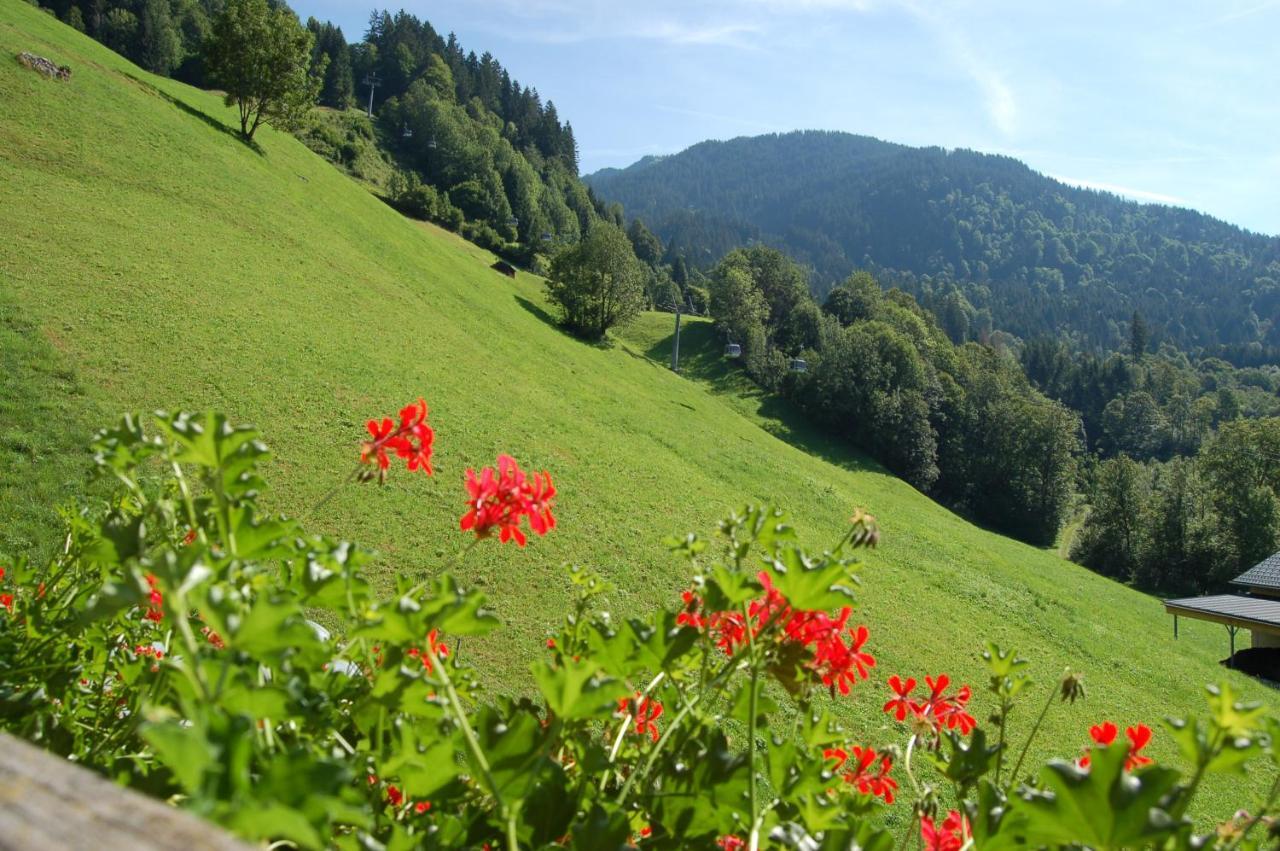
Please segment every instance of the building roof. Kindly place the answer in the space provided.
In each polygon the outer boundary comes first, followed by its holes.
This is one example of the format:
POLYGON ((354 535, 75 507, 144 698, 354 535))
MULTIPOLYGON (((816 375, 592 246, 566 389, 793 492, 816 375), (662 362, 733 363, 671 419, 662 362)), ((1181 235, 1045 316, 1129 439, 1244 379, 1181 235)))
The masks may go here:
POLYGON ((1280 633, 1280 600, 1226 594, 1201 597, 1166 600, 1164 604, 1167 612, 1230 625, 1257 628, 1280 633))
POLYGON ((1245 586, 1280 590, 1280 554, 1276 552, 1233 580, 1232 584, 1245 586))

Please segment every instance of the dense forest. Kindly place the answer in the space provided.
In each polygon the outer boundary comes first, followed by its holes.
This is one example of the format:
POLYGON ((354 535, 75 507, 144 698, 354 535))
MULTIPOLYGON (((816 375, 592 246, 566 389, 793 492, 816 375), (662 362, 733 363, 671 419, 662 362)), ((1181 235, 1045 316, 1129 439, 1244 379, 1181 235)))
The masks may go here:
POLYGON ((702 143, 674 156, 645 159, 626 169, 601 171, 586 178, 596 191, 646 222, 675 251, 699 268, 710 268, 728 250, 757 241, 776 246, 813 269, 814 289, 820 296, 857 268, 872 269, 883 281, 910 293, 940 317, 953 340, 985 339, 996 330, 1025 339, 1063 335, 1074 350, 1107 352, 1127 345, 1129 319, 1136 310, 1147 320, 1154 346, 1166 341, 1187 353, 1214 355, 1244 366, 1280 360, 1280 238, 1260 236, 1189 210, 1126 201, 1114 195, 1070 187, 1035 172, 1014 159, 966 151, 908 147, 841 133, 800 132, 702 143))
POLYGON ((708 275, 711 314, 754 381, 786 397, 830 433, 868 451, 910 483, 988 525, 1037 544, 1052 543, 1070 505, 1075 486, 1075 460, 1080 448, 1078 418, 1062 405, 1044 397, 1031 386, 1011 353, 975 343, 953 345, 932 317, 907 292, 883 289, 870 273, 859 272, 831 291, 821 306, 811 297, 806 270, 775 249, 754 246, 732 251, 708 275))
POLYGON ((1092 466, 1084 477, 1091 509, 1072 546, 1071 558, 1104 574, 1155 592, 1174 595, 1203 593, 1223 588, 1231 579, 1275 551, 1280 534, 1280 418, 1225 422, 1201 447, 1196 455, 1163 462, 1138 462, 1124 454, 1092 466))

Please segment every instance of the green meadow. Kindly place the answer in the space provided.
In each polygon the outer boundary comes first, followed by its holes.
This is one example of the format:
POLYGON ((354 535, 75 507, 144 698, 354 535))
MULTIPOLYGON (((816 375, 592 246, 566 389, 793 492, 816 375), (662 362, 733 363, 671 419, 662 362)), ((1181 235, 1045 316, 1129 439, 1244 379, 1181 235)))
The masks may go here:
MULTIPOLYGON (((784 406, 758 394, 724 361, 710 325, 691 320, 682 341, 684 375, 667 370, 671 316, 649 314, 602 347, 580 343, 557 329, 536 277, 521 273, 514 282, 488 269, 492 256, 438 228, 407 220, 286 134, 264 129, 255 148, 240 142, 219 96, 148 74, 20 0, 0 2, 0 552, 44 558, 59 544, 56 508, 89 487, 84 446, 93 430, 128 410, 215 408, 259 427, 272 449, 270 504, 315 529, 369 545, 381 554, 374 580, 389 586, 397 574, 424 576, 451 566, 467 540, 458 529, 464 472, 509 452, 527 467, 550 470, 559 490, 558 529, 523 550, 486 541, 455 569, 465 584, 483 586, 507 628, 467 649, 497 688, 516 692, 528 686, 528 664, 572 598, 564 564, 592 565, 616 585, 608 604, 619 613, 673 604, 688 578, 661 542, 685 531, 713 532, 717 520, 744 502, 772 502, 788 510, 803 539, 817 547, 837 539, 854 507, 866 507, 882 522, 882 546, 868 557, 859 609, 878 660, 874 678, 838 704, 849 725, 873 742, 891 739, 890 721, 880 710, 889 674, 949 674, 982 690, 984 641, 1015 648, 1030 661, 1039 685, 1013 722, 1015 742, 1027 731, 1045 693, 1068 666, 1086 674, 1088 700, 1051 711, 1037 755, 1074 757, 1097 720, 1157 725, 1164 716, 1203 712, 1202 685, 1227 678, 1248 695, 1269 700, 1270 690, 1219 667, 1228 640, 1221 626, 1186 622, 1177 641, 1160 602, 1040 550, 978 528, 931 501, 859 454, 820 436, 784 406), (366 418, 391 414, 422 395, 437 433, 434 478, 394 471, 386 485, 350 486, 314 507, 353 467, 366 418), (73 67, 71 82, 48 81, 12 61, 24 49, 73 67)), ((1217 781, 1202 803, 1224 818, 1243 802, 1237 782, 1217 781)), ((1176 751, 1157 727, 1153 756, 1176 762, 1176 751)), ((984 721, 988 702, 979 695, 977 717, 984 721)))

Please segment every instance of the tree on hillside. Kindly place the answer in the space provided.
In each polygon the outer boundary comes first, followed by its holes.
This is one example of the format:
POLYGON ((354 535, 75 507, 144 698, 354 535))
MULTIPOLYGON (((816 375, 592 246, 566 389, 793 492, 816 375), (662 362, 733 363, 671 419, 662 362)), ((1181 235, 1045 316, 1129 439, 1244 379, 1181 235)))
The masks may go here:
POLYGON ((645 272, 635 257, 626 234, 618 227, 609 222, 602 221, 594 224, 581 242, 564 250, 554 258, 547 284, 548 297, 562 310, 564 323, 577 333, 590 339, 602 339, 608 329, 631 319, 643 308, 645 272))
POLYGON ((1135 362, 1140 362, 1148 347, 1150 340, 1150 333, 1145 321, 1139 311, 1135 310, 1132 316, 1130 324, 1130 355, 1135 362))
POLYGON ((215 20, 206 47, 207 68, 214 82, 226 91, 226 104, 238 106, 242 136, 251 141, 257 129, 264 123, 287 129, 297 125, 316 100, 322 79, 310 75, 312 37, 287 7, 270 8, 266 0, 229 0, 221 13, 215 20))
POLYGON ((171 17, 168 0, 145 0, 141 7, 140 28, 140 40, 138 46, 138 60, 148 70, 165 76, 180 63, 182 56, 182 44, 171 17))
POLYGON ((1150 491, 1149 476, 1141 465, 1124 455, 1103 463, 1099 468, 1090 511, 1087 521, 1076 536, 1071 549, 1071 559, 1103 574, 1126 582, 1134 576, 1140 547, 1143 543, 1140 519, 1150 491))

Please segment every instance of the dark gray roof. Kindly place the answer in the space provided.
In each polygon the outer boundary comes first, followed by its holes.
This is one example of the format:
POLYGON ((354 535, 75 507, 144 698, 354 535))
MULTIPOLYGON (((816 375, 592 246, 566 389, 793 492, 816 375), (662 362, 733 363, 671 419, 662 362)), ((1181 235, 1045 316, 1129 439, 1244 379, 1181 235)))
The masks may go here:
POLYGON ((1280 552, 1270 556, 1233 580, 1233 584, 1272 589, 1280 589, 1280 552))
POLYGON ((1210 619, 1222 619, 1273 627, 1280 629, 1280 600, 1226 594, 1201 597, 1165 600, 1166 610, 1176 614, 1185 614, 1192 617, 1200 615, 1206 616, 1210 619))

